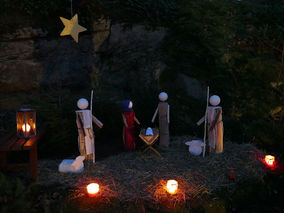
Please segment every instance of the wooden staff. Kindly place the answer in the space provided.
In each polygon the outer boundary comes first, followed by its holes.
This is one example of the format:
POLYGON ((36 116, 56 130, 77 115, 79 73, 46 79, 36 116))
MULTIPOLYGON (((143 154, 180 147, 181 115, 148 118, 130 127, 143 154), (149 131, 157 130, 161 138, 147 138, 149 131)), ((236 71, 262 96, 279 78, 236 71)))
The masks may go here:
MULTIPOLYGON (((91 96, 90 101, 91 99, 90 104, 90 109, 91 123, 91 127, 92 131, 93 131, 92 124, 92 114, 93 100, 93 90, 91 90, 91 96)), ((93 163, 95 163, 95 141, 94 139, 93 151, 94 149, 93 154, 93 163)), ((93 137, 94 137, 94 133, 93 133, 93 137)))
POLYGON ((207 88, 207 99, 206 110, 205 114, 204 127, 204 136, 203 140, 204 142, 203 153, 203 157, 205 157, 206 141, 207 125, 208 110, 209 98, 209 85, 207 88))

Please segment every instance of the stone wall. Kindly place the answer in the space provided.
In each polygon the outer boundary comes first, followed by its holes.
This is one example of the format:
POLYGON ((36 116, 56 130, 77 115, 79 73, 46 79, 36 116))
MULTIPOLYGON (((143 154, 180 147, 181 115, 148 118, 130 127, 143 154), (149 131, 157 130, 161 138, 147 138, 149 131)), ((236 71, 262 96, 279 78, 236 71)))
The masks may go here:
POLYGON ((128 91, 129 88, 138 87, 145 87, 153 80, 153 74, 161 65, 159 54, 156 50, 165 34, 165 29, 158 29, 154 31, 148 31, 142 26, 135 26, 130 29, 124 29, 123 25, 112 25, 108 22, 103 20, 94 24, 94 33, 80 34, 78 44, 73 41, 69 36, 53 38, 48 36, 48 33, 30 28, 21 29, 12 34, 2 35, 0 39, 0 108, 13 107, 9 103, 11 98, 6 98, 12 94, 15 98, 19 94, 27 93, 32 94, 37 94, 41 91, 45 91, 53 87, 58 87, 67 88, 73 92, 79 92, 92 87, 101 95, 120 95, 128 91))
MULTIPOLYGON (((42 94, 52 90, 56 92, 61 91, 68 91, 72 95, 82 96, 93 87, 96 95, 102 98, 111 98, 118 101, 122 98, 127 98, 137 91, 142 92, 145 88, 152 87, 158 87, 158 79, 160 75, 166 67, 161 60, 161 55, 159 47, 166 33, 166 29, 158 28, 153 31, 146 30, 143 26, 136 25, 131 28, 124 28, 124 24, 118 24, 112 25, 109 21, 101 20, 93 24, 93 32, 81 33, 79 37, 79 43, 75 43, 70 36, 62 37, 55 37, 49 36, 48 32, 38 29, 26 28, 17 30, 14 34, 1 35, 0 40, 0 108, 14 109, 28 104, 28 100, 38 97, 42 94)), ((187 95, 196 99, 204 99, 205 90, 200 82, 185 75, 179 74, 177 79, 173 82, 178 87, 185 90, 187 95)))

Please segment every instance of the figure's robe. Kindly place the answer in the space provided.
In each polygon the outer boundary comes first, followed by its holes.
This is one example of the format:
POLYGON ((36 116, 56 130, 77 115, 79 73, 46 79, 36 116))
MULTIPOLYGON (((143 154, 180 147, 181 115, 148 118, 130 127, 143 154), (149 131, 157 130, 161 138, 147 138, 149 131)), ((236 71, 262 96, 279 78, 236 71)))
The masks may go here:
POLYGON ((103 124, 94 116, 92 115, 90 110, 79 110, 77 111, 76 112, 76 122, 78 129, 78 135, 79 133, 78 140, 78 146, 80 153, 81 156, 85 156, 85 159, 91 159, 93 158, 93 154, 95 154, 94 137, 92 122, 93 122, 102 129, 103 124))
POLYGON ((208 140, 211 152, 222 153, 223 151, 223 130, 222 111, 222 107, 218 106, 209 106, 208 109, 208 140))
POLYGON ((124 149, 127 151, 133 151, 135 148, 135 133, 136 135, 135 126, 135 113, 132 109, 131 111, 123 112, 122 113, 123 119, 124 117, 124 122, 126 122, 127 126, 124 125, 123 128, 123 141, 124 149))
POLYGON ((159 115, 159 125, 160 141, 159 145, 162 147, 168 147, 170 142, 169 129, 169 109, 170 107, 168 103, 166 102, 161 102, 158 104, 158 108, 157 108, 153 117, 152 121, 153 123, 155 119, 157 114, 159 115))

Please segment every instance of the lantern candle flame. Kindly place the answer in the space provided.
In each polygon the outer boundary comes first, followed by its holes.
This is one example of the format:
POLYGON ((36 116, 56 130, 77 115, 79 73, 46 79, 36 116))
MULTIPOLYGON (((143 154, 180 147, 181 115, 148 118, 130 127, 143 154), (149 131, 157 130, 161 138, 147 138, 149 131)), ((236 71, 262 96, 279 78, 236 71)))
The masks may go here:
POLYGON ((28 124, 23 124, 22 126, 22 130, 25 134, 26 132, 29 133, 30 132, 31 126, 28 124))
POLYGON ((273 167, 275 164, 275 157, 271 155, 266 155, 265 158, 265 162, 268 166, 273 167))
POLYGON ((167 183, 167 192, 171 194, 176 194, 178 187, 178 182, 175 180, 168 180, 167 183))
POLYGON ((90 197, 94 197, 99 191, 99 184, 95 183, 90 183, 92 184, 87 185, 87 191, 90 197))

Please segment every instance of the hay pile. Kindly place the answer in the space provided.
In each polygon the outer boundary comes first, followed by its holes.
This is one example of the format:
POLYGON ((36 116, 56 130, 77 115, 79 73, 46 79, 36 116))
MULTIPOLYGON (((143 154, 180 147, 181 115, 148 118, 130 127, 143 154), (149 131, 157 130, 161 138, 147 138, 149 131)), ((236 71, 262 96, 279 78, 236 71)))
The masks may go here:
POLYGON ((92 168, 87 170, 80 174, 63 174, 58 172, 58 166, 62 159, 58 160, 44 160, 39 162, 39 179, 41 183, 46 185, 59 184, 67 188, 71 188, 73 192, 73 197, 79 196, 83 196, 87 183, 94 181, 99 182, 106 190, 105 195, 110 197, 114 196, 121 200, 127 201, 132 200, 143 200, 152 202, 164 199, 161 193, 157 195, 156 190, 164 184, 167 179, 176 179, 182 187, 183 198, 178 199, 180 202, 189 198, 193 199, 201 197, 206 194, 210 194, 215 190, 225 187, 233 188, 236 183, 251 178, 261 179, 265 173, 262 162, 258 159, 265 155, 251 144, 239 144, 228 142, 224 143, 224 153, 206 156, 205 158, 192 156, 188 153, 188 147, 183 143, 193 139, 189 136, 171 138, 171 147, 167 150, 159 150, 164 159, 161 159, 152 152, 148 151, 145 155, 140 151, 128 153, 122 153, 97 162, 92 168), (236 178, 235 181, 229 180, 227 172, 234 168, 236 178))

